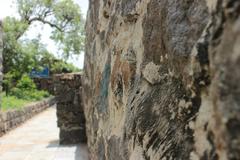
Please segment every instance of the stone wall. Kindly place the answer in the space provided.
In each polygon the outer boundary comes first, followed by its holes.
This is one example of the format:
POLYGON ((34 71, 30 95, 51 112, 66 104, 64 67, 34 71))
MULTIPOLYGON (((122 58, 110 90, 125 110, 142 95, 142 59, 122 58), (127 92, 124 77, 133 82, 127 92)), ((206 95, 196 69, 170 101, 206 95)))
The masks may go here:
POLYGON ((82 142, 86 142, 85 125, 85 118, 84 116, 82 103, 81 96, 81 74, 79 73, 72 73, 70 74, 63 74, 55 75, 53 79, 54 83, 55 94, 57 102, 57 119, 58 126, 60 129, 60 144, 74 144, 82 142))
POLYGON ((33 103, 26 106, 19 110, 8 110, 10 111, 2 112, 0 110, 0 136, 4 135, 7 132, 14 128, 15 128, 35 115, 41 112, 47 108, 55 104, 55 100, 54 98, 50 98, 39 102, 33 103))
POLYGON ((240 159, 240 47, 240 1, 236 0, 125 0, 107 0, 97 1, 89 0, 90 4, 86 27, 86 48, 83 85, 83 97, 87 128, 88 144, 92 160, 156 160, 160 159, 193 160, 235 160, 240 159))
MULTIPOLYGON (((3 49, 3 33, 2 26, 2 22, 0 19, 0 94, 2 91, 2 87, 3 73, 2 74, 3 70, 3 65, 2 67, 3 63, 2 53, 3 49)), ((0 98, 0 110, 1 108, 1 96, 0 98)))

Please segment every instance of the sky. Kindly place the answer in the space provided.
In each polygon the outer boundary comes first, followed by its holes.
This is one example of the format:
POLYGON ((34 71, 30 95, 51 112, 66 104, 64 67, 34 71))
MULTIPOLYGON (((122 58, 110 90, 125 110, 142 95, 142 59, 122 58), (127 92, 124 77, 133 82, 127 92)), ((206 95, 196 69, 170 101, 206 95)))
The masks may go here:
MULTIPOLYGON (((53 53, 58 57, 57 52, 57 47, 56 49, 55 44, 49 37, 49 36, 51 33, 51 27, 46 25, 44 25, 44 26, 38 23, 34 23, 29 29, 25 35, 25 37, 29 38, 30 39, 37 38, 37 37, 40 33, 42 41, 41 42, 46 46, 49 51, 53 53)), ((0 19, 2 19, 6 17, 7 16, 17 17, 16 4, 15 6, 14 0, 0 0, 0 19)), ((84 58, 84 53, 79 54, 81 55, 71 57, 68 62, 70 62, 74 64, 76 66, 82 69, 83 68, 84 58)), ((80 7, 84 17, 85 18, 87 14, 88 6, 88 0, 74 0, 80 7)))

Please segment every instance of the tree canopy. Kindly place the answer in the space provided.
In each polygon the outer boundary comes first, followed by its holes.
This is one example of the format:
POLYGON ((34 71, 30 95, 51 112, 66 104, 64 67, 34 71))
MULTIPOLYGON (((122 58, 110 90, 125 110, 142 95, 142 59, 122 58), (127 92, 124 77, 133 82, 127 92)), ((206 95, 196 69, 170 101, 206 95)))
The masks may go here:
POLYGON ((48 36, 55 41, 58 48, 58 52, 66 59, 75 54, 80 54, 84 46, 84 20, 79 6, 72 0, 15 0, 16 2, 18 17, 6 17, 3 21, 4 42, 3 47, 3 69, 7 79, 10 77, 14 79, 20 79, 24 73, 29 73, 32 68, 38 68, 42 66, 49 66, 51 72, 60 72, 62 68, 66 68, 69 70, 77 70, 73 65, 67 63, 63 60, 58 59, 49 52, 44 45, 40 43, 40 37, 33 39, 29 39, 23 38, 25 34, 32 25, 37 22, 50 26, 52 29, 52 33, 48 36))
MULTIPOLYGON (((84 44, 84 31, 83 27, 84 21, 81 12, 80 7, 71 0, 17 0, 18 12, 21 18, 20 20, 27 29, 33 22, 40 22, 47 25, 51 26, 53 30, 51 38, 57 42, 64 55, 68 57, 71 54, 79 54, 83 48, 84 44)), ((19 37, 26 31, 24 30, 18 33, 20 34, 16 36, 19 37)))

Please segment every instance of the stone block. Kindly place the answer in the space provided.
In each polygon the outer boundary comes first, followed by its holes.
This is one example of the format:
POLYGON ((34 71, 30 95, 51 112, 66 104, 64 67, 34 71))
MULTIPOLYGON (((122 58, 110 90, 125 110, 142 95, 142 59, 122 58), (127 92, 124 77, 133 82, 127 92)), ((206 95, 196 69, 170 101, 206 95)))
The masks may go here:
POLYGON ((57 122, 58 126, 60 129, 60 135, 59 133, 60 140, 60 144, 74 144, 82 142, 83 143, 87 141, 85 131, 85 117, 83 113, 83 109, 81 97, 80 93, 81 91, 81 74, 77 73, 73 73, 69 74, 62 74, 53 76, 54 84, 55 95, 57 99, 57 122))

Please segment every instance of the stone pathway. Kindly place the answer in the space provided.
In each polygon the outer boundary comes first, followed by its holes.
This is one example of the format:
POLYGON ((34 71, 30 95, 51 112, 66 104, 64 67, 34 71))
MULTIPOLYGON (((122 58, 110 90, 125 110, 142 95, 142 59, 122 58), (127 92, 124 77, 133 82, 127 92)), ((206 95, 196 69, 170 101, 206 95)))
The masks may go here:
POLYGON ((0 138, 0 160, 88 160, 86 144, 82 144, 69 146, 63 145, 65 146, 59 145, 58 140, 58 135, 59 131, 57 127, 56 118, 56 111, 55 107, 51 107, 28 121, 19 127, 10 132, 4 136, 0 138))

